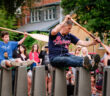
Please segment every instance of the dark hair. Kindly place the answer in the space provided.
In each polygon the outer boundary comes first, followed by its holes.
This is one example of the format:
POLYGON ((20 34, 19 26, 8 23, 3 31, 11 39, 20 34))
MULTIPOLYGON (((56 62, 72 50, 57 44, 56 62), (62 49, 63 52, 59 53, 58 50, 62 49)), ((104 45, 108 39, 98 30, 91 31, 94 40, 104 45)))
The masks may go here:
POLYGON ((32 47, 31 53, 32 52, 34 52, 34 45, 37 45, 37 51, 36 51, 37 53, 39 48, 38 44, 34 44, 32 47))
POLYGON ((17 46, 19 47, 19 53, 21 54, 20 50, 20 46, 24 48, 24 53, 26 57, 27 55, 26 51, 27 51, 25 46, 21 44, 22 45, 17 46))
POLYGON ((9 35, 10 34, 6 31, 2 31, 1 33, 1 37, 2 39, 5 35, 9 35))

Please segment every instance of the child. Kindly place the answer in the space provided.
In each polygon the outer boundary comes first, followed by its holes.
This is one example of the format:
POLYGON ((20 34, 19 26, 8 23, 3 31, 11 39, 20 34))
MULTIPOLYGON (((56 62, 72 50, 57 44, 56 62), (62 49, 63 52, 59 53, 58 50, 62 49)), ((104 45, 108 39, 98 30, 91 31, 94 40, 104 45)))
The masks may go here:
POLYGON ((18 42, 14 41, 9 41, 9 33, 5 31, 4 30, 1 34, 1 37, 3 41, 0 41, 0 66, 3 68, 7 69, 13 66, 15 67, 18 66, 22 66, 22 63, 18 60, 20 59, 13 59, 12 55, 14 50, 15 50, 17 46, 23 43, 27 36, 27 34, 28 33, 24 32, 24 37, 19 41, 18 42))
POLYGON ((51 72, 51 68, 50 64, 49 57, 48 45, 46 45, 44 50, 41 50, 39 57, 40 59, 41 57, 42 61, 41 65, 45 65, 46 75, 46 96, 50 96, 51 94, 51 89, 52 81, 51 72))
MULTIPOLYGON (((26 47, 23 45, 21 45, 17 48, 19 49, 18 52, 19 50, 18 59, 19 57, 22 61, 26 62, 24 61, 32 62, 31 64, 33 64, 33 62, 31 59, 30 61, 26 51, 26 47)), ((28 83, 28 96, 30 96, 31 85, 32 81, 31 80, 31 76, 29 74, 30 70, 28 68, 28 77, 27 75, 28 83)))

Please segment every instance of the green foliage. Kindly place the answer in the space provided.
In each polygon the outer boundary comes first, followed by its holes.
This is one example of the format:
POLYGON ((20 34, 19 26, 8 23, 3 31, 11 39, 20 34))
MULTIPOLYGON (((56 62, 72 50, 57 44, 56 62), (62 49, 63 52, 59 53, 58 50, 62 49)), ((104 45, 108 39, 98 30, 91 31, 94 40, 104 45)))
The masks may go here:
POLYGON ((76 0, 62 0, 61 5, 61 6, 63 9, 64 10, 64 14, 68 14, 72 11, 74 10, 76 2, 76 0))
POLYGON ((8 16, 6 11, 4 9, 0 9, 0 26, 2 27, 15 28, 13 25, 17 22, 16 21, 15 17, 11 16, 8 16))
POLYGON ((78 22, 88 29, 90 31, 95 32, 99 32, 100 37, 103 38, 103 37, 102 33, 106 32, 110 32, 110 7, 109 9, 110 5, 110 1, 108 0, 62 0, 61 5, 64 9, 64 13, 67 14, 68 14, 72 11, 78 15, 75 18, 77 19, 77 23, 78 22))
POLYGON ((21 6, 25 5, 29 7, 30 9, 32 6, 32 4, 36 1, 34 0, 0 0, 0 9, 3 8, 9 13, 7 14, 12 16, 15 15, 16 10, 21 6))
MULTIPOLYGON (((0 9, 0 27, 3 27, 12 29, 16 29, 15 23, 16 25, 16 20, 14 16, 7 16, 7 12, 3 9, 0 9)), ((10 34, 10 40, 18 40, 19 39, 18 34, 13 32, 9 32, 10 34)), ((2 31, 1 29, 0 31, 2 31)))
MULTIPOLYGON (((13 16, 17 8, 21 6, 23 4, 25 4, 23 3, 27 0, 0 0, 0 8, 3 8, 9 13, 7 14, 13 16)), ((31 1, 32 0, 30 0, 30 1, 31 1)))
MULTIPOLYGON (((35 39, 34 39, 29 36, 28 36, 24 42, 23 44, 25 45, 27 49, 31 49, 32 46, 35 41, 35 39)), ((38 42, 38 41, 37 40, 37 42, 38 42)))

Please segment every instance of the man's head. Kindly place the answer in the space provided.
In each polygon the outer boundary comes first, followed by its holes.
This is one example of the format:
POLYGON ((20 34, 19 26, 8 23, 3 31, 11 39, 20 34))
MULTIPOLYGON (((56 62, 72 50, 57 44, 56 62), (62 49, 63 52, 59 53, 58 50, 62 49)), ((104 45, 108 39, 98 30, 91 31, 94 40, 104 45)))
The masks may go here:
POLYGON ((5 31, 2 31, 1 33, 1 37, 4 42, 7 43, 8 43, 9 39, 9 33, 5 31))
POLYGON ((61 30, 62 34, 63 35, 67 35, 71 30, 73 24, 71 20, 68 20, 64 25, 61 30))

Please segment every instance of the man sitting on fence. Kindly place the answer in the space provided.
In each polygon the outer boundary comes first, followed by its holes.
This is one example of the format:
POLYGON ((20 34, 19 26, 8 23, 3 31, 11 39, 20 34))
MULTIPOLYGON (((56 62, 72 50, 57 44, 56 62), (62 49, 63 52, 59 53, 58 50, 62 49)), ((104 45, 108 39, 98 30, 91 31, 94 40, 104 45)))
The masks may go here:
POLYGON ((95 66, 99 63, 100 59, 100 56, 98 55, 95 56, 93 62, 91 62, 87 56, 84 58, 76 56, 69 54, 68 49, 70 43, 72 43, 78 45, 85 46, 85 47, 97 44, 100 40, 99 39, 95 40, 94 40, 91 42, 87 41, 83 41, 79 39, 75 36, 70 33, 69 33, 72 27, 72 23, 71 19, 73 19, 68 15, 67 15, 62 23, 58 25, 50 32, 49 37, 49 58, 52 65, 52 66, 57 67, 61 67, 59 68, 66 67, 83 67, 90 70, 92 69, 90 68, 95 66))
POLYGON ((12 54, 15 49, 16 47, 17 49, 17 46, 23 43, 27 36, 27 34, 25 31, 24 36, 19 42, 11 41, 9 41, 9 33, 5 31, 4 31, 2 32, 1 33, 1 37, 3 41, 0 41, 0 67, 7 69, 13 66, 16 67, 16 66, 20 66, 25 65, 26 66, 32 64, 33 61, 22 62, 20 59, 14 59, 12 58, 12 54))

